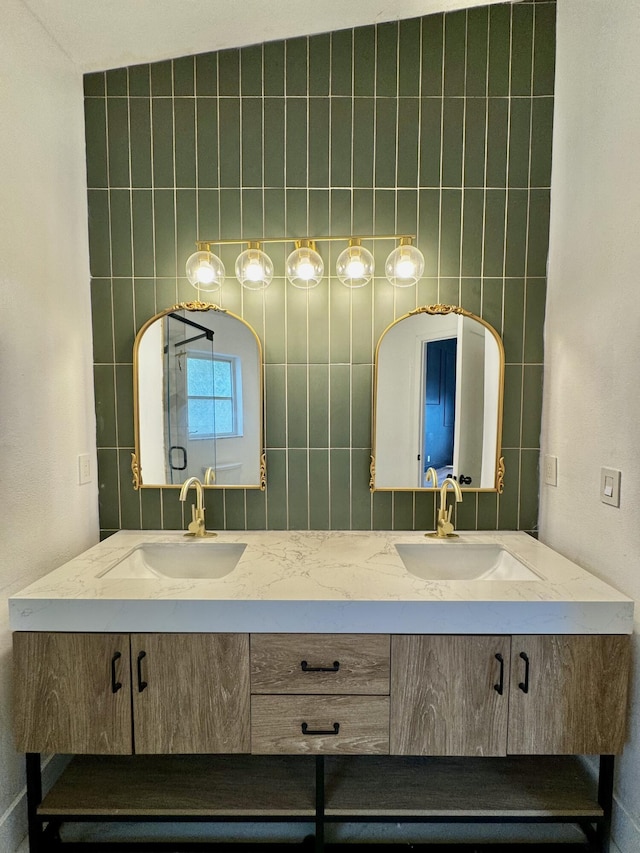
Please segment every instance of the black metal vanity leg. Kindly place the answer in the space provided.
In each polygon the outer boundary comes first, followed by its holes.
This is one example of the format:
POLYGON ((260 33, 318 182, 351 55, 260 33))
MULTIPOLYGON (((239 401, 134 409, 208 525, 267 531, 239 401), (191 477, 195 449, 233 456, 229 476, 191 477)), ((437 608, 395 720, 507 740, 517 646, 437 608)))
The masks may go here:
POLYGON ((37 811, 42 799, 41 759, 39 753, 26 753, 27 806, 29 849, 30 853, 44 853, 43 838, 43 827, 37 816, 37 811))
POLYGON ((325 779, 324 756, 319 754, 316 758, 316 806, 315 829, 315 853, 324 853, 324 821, 325 799, 325 779))
POLYGON ((604 812, 604 818, 597 826, 598 847, 599 853, 609 853, 610 847, 610 839, 612 812, 615 756, 611 755, 600 755, 598 790, 598 801, 604 812))

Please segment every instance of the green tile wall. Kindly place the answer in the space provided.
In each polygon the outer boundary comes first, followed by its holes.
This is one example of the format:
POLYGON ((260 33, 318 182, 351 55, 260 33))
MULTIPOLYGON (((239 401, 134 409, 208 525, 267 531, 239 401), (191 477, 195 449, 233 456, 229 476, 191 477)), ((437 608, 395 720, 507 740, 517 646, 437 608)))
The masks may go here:
MULTIPOLYGON (((247 319, 262 338, 265 354, 267 491, 208 492, 208 516, 218 528, 406 529, 434 527, 434 496, 421 493, 368 493, 373 355, 377 337, 394 318, 419 305, 438 301, 460 304, 492 323, 503 337, 507 358, 503 444, 506 466, 505 495, 468 493, 456 512, 459 527, 536 529, 537 491, 554 76, 555 3, 544 1, 480 8, 201 55, 88 75, 85 79, 87 162, 101 524, 104 536, 120 528, 181 528, 184 521, 176 490, 132 490, 129 463, 132 446, 132 346, 137 329, 155 312, 196 294, 184 277, 184 264, 197 239, 414 232, 426 257, 425 276, 416 287, 395 291, 383 277, 352 293, 331 276, 308 294, 285 285, 283 247, 275 248, 276 278, 264 293, 248 293, 230 276, 216 301, 247 319)), ((333 269, 341 244, 321 244, 327 270, 333 269)), ((375 244, 379 270, 391 245, 375 244)), ((234 253, 225 253, 227 269, 233 269, 234 253)))

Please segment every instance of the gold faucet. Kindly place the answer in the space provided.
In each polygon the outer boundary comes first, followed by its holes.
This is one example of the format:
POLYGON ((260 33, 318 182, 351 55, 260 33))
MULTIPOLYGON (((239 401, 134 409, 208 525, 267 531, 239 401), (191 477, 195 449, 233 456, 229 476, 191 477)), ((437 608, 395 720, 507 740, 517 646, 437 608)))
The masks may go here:
POLYGON ((204 485, 206 486, 215 484, 216 480, 216 470, 210 466, 206 468, 205 474, 204 485))
POLYGON ((437 489, 439 488, 438 481, 438 475, 436 471, 433 467, 429 467, 426 472, 425 477, 425 484, 432 483, 434 488, 437 489))
POLYGON ((447 486, 450 485, 454 491, 456 502, 462 502, 462 493, 459 485, 457 481, 450 477, 446 477, 440 488, 440 507, 438 511, 437 527, 435 532, 425 534, 426 536, 434 538, 457 538, 457 534, 454 533, 454 524, 451 522, 452 506, 447 509, 447 486))
POLYGON ((188 490, 193 485, 196 490, 196 505, 192 505, 192 519, 188 526, 188 532, 184 535, 198 537, 213 537, 217 535, 215 532, 207 532, 205 525, 205 519, 204 496, 202 484, 198 478, 194 476, 187 479, 182 485, 179 498, 183 503, 186 499, 188 490))

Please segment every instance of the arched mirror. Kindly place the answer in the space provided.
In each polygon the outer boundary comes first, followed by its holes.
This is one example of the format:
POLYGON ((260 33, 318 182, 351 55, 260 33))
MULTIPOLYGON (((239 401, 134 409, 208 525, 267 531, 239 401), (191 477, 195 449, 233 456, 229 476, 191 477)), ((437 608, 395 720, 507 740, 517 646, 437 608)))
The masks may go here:
POLYGON ((262 351, 260 342, 252 327, 238 316, 211 303, 190 302, 178 304, 150 318, 139 331, 134 344, 134 396, 135 452, 131 457, 134 488, 153 486, 180 486, 188 477, 197 476, 206 486, 265 489, 265 459, 263 445, 262 351))
POLYGON ((370 490, 415 490, 435 487, 432 468, 440 484, 446 476, 455 477, 463 489, 474 491, 503 491, 504 461, 500 454, 503 401, 504 349, 499 335, 487 322, 458 306, 435 305, 420 307, 392 323, 382 335, 376 347, 373 422, 374 428, 370 490))

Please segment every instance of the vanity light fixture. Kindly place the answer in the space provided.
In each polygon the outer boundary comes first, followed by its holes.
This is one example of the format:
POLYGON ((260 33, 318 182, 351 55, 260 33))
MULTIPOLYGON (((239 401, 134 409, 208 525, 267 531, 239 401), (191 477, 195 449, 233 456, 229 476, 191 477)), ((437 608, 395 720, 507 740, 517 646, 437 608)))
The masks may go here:
POLYGON ((388 282, 397 287, 413 286, 423 274, 425 263, 423 254, 413 243, 413 235, 388 235, 346 236, 327 236, 312 238, 265 237, 258 240, 228 239, 196 242, 197 251, 187 259, 186 270, 188 281, 199 290, 207 292, 218 290, 224 280, 225 270, 222 260, 211 251, 213 246, 233 245, 246 246, 237 259, 235 265, 236 277, 243 287, 252 290, 264 290, 270 283, 274 275, 274 267, 269 255, 261 248, 264 243, 294 243, 295 247, 287 258, 286 275, 289 282, 297 288, 309 290, 317 286, 324 273, 324 262, 315 245, 320 242, 347 241, 348 245, 339 255, 336 264, 336 275, 345 286, 355 289, 364 286, 374 277, 375 264, 372 252, 362 245, 362 241, 393 240, 399 243, 386 259, 385 272, 388 282))

